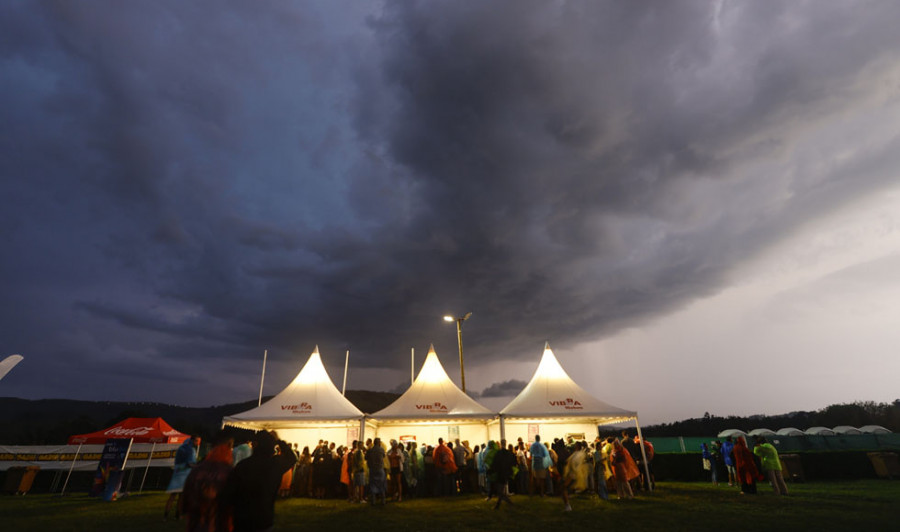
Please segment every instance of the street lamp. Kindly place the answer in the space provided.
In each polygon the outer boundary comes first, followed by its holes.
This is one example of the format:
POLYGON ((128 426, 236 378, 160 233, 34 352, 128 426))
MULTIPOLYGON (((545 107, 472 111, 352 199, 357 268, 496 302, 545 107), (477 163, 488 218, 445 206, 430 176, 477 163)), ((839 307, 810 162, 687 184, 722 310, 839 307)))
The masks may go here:
POLYGON ((463 352, 463 347, 461 333, 462 322, 468 319, 473 314, 469 312, 462 317, 456 317, 448 315, 444 316, 444 320, 448 322, 456 322, 458 336, 459 356, 461 375, 461 388, 464 393, 466 392, 464 371, 463 352))

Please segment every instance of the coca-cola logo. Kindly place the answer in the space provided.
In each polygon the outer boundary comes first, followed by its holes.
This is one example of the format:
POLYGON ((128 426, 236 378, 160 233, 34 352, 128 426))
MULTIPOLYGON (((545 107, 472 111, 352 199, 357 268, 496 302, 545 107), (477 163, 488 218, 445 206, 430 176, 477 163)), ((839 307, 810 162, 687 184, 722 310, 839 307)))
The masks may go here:
POLYGON ((561 407, 567 410, 582 410, 583 408, 582 404, 578 401, 571 398, 565 398, 567 399, 549 401, 550 406, 561 407))
POLYGON ((284 411, 289 411, 294 414, 300 414, 311 413, 313 408, 311 404, 307 402, 302 402, 299 404, 285 405, 281 405, 281 409, 284 411))
POLYGON ((118 427, 114 427, 105 431, 103 435, 114 436, 123 436, 127 437, 142 436, 148 434, 152 431, 152 427, 138 427, 132 428, 118 427))
POLYGON ((438 402, 435 402, 431 404, 415 404, 417 410, 425 410, 431 413, 448 413, 448 407, 438 402))

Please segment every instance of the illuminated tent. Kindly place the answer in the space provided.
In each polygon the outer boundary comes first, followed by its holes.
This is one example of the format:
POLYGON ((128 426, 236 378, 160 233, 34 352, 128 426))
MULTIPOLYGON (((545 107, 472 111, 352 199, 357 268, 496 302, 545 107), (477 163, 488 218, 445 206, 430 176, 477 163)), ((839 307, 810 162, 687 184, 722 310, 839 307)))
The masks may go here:
MULTIPOLYGON (((581 436, 590 443, 599 435, 597 426, 634 421, 638 436, 642 438, 637 413, 614 406, 595 398, 576 383, 572 379, 561 366, 547 343, 540 362, 530 382, 499 414, 499 437, 513 443, 520 437, 526 442, 534 441, 534 434, 540 434, 543 441, 550 443, 554 437, 581 436)), ((495 432, 492 426, 492 437, 495 432)))
POLYGON ((297 443, 301 448, 308 445, 312 449, 320 439, 347 445, 364 436, 366 421, 363 413, 340 393, 327 374, 317 346, 306 363, 292 382, 272 399, 253 409, 223 418, 223 425, 256 430, 276 430, 281 438, 291 443, 297 443))
POLYGON ((384 441, 391 439, 415 440, 419 443, 436 445, 439 437, 449 442, 457 439, 468 440, 471 446, 485 442, 488 436, 487 423, 498 415, 468 396, 451 381, 431 346, 418 376, 408 390, 387 407, 370 415, 377 425, 377 435, 384 441))
POLYGON ((573 381, 559 363, 547 343, 541 360, 530 382, 500 413, 500 437, 512 442, 521 437, 526 441, 533 441, 533 434, 528 434, 538 426, 544 439, 582 433, 589 442, 598 436, 598 426, 637 419, 637 413, 614 406, 595 398, 573 381))

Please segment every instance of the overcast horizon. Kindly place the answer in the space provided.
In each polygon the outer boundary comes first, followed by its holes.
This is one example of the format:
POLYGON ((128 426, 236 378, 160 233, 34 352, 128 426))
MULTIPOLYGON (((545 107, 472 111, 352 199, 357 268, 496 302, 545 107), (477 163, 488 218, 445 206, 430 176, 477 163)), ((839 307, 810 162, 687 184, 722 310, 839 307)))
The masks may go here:
POLYGON ((890 402, 900 397, 900 326, 900 31, 900 4, 893 2, 528 1, 124 2, 71 1, 0 3, 0 227, 1 359, 18 352, 25 359, 0 381, 0 396, 170 403, 199 407, 257 398, 263 350, 269 350, 264 394, 274 395, 291 381, 317 344, 331 379, 340 388, 346 349, 351 351, 347 389, 401 392, 410 380, 410 348, 419 366, 432 343, 449 377, 460 384, 456 329, 442 316, 474 313, 462 326, 467 385, 488 407, 505 404, 534 374, 546 341, 575 382, 607 403, 638 412, 642 425, 713 415, 778 414, 856 401, 890 402))

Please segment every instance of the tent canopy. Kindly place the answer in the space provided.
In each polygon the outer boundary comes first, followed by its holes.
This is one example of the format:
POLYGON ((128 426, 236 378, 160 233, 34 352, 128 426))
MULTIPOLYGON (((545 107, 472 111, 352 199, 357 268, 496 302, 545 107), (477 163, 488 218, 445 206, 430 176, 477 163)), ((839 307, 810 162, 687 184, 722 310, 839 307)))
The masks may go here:
POLYGON ((559 363, 548 344, 546 344, 541 360, 531 380, 522 391, 500 413, 504 419, 518 418, 525 419, 531 418, 545 420, 556 419, 561 421, 576 418, 592 419, 601 424, 637 418, 637 413, 617 407, 596 399, 572 380, 559 363))
POLYGON ((867 425, 859 428, 860 431, 865 434, 890 434, 891 431, 881 426, 875 425, 867 425))
POLYGON ((803 431, 793 427, 787 427, 777 430, 776 433, 777 435, 786 436, 800 436, 804 435, 803 431))
POLYGON ((725 438, 729 437, 736 438, 742 436, 746 437, 748 434, 745 432, 738 429, 727 429, 720 432, 717 437, 721 438, 725 438))
POLYGON ((863 433, 860 430, 854 427, 850 426, 837 426, 833 428, 833 432, 837 434, 844 435, 858 435, 863 433))
POLYGON ((826 427, 818 426, 814 427, 810 427, 804 432, 808 435, 833 436, 836 435, 834 431, 826 427))
POLYGON ((296 377, 284 390, 262 405, 247 411, 223 418, 223 424, 232 426, 257 430, 298 427, 307 427, 311 425, 346 424, 352 421, 356 424, 365 416, 362 412, 340 393, 329 377, 325 369, 317 345, 306 363, 296 377))
POLYGON ((184 442, 190 436, 174 429, 161 418, 128 418, 106 429, 93 433, 70 436, 67 444, 104 444, 109 438, 132 438, 134 443, 155 443, 172 444, 184 442))
POLYGON ((748 436, 773 436, 777 435, 776 432, 766 428, 758 428, 750 431, 748 436))
POLYGON ((387 407, 370 415, 377 423, 434 420, 452 420, 456 422, 463 420, 483 421, 493 419, 497 415, 461 391, 450 379, 441 364, 432 345, 416 379, 407 391, 387 407))

